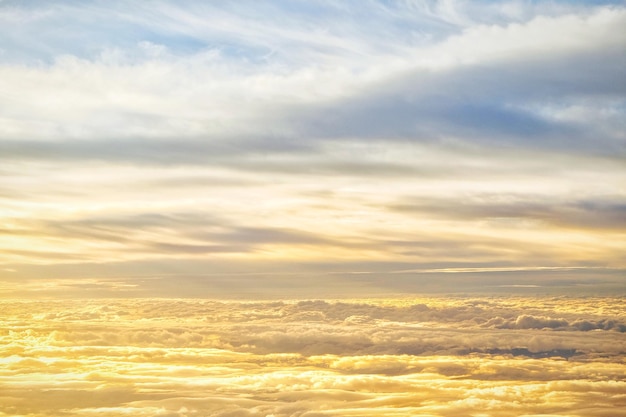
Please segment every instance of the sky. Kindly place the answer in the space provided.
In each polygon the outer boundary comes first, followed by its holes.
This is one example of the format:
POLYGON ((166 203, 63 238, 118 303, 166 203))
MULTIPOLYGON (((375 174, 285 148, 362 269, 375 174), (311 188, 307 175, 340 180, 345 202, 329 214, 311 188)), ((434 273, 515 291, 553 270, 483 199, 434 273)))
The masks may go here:
POLYGON ((0 1, 0 297, 206 297, 363 296, 380 294, 484 292, 626 293, 626 4, 622 1, 463 1, 459 0, 349 1, 0 1))
POLYGON ((608 417, 626 411, 626 1, 301 0, 235 1, 0 0, 0 417, 94 416, 185 417, 407 417, 608 417))

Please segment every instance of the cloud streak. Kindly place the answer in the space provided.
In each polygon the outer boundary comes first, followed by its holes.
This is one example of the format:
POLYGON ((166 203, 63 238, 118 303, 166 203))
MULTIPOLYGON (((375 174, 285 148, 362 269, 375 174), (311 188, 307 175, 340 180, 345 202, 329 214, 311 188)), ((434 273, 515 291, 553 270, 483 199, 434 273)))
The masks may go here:
POLYGON ((381 273, 381 282, 398 276, 392 271, 496 267, 539 272, 535 282, 503 280, 500 285, 536 285, 555 268, 586 268, 596 281, 599 267, 623 273, 624 205, 624 59, 626 12, 620 2, 490 2, 483 4, 451 1, 284 3, 214 5, 194 1, 145 4, 5 1, 0 4, 0 104, 2 108, 0 124, 0 250, 5 288, 17 278, 34 283, 43 265, 51 275, 74 279, 81 264, 86 277, 116 280, 122 276, 168 276, 173 269, 183 276, 219 276, 234 261, 240 274, 262 273, 271 288, 284 282, 266 277, 286 272, 312 277, 320 271, 381 273))

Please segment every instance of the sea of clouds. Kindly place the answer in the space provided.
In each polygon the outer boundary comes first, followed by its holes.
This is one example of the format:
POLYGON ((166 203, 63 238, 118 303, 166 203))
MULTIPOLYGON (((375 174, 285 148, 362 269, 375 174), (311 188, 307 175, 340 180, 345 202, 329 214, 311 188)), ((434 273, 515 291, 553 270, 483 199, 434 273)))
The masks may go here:
POLYGON ((464 415, 513 416, 607 416, 626 411, 626 336, 626 319, 623 298, 529 297, 435 297, 427 298, 275 301, 261 302, 150 299, 59 301, 2 301, 3 325, 0 335, 0 416, 115 416, 124 415, 170 417, 229 416, 453 416, 464 415))

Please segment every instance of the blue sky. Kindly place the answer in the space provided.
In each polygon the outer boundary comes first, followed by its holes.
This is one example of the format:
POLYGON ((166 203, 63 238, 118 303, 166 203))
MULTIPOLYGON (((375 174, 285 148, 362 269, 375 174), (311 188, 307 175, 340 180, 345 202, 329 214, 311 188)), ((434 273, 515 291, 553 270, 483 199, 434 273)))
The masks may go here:
POLYGON ((441 1, 353 2, 98 2, 0 2, 0 236, 2 292, 29 294, 39 288, 83 291, 87 281, 107 294, 132 290, 139 294, 160 294, 171 290, 171 280, 186 283, 180 294, 217 291, 236 292, 241 282, 282 292, 314 285, 347 293, 357 287, 364 292, 414 291, 423 283, 444 293, 462 287, 490 291, 519 283, 560 283, 572 290, 584 285, 623 290, 626 219, 625 123, 626 71, 626 4, 622 2, 441 1))

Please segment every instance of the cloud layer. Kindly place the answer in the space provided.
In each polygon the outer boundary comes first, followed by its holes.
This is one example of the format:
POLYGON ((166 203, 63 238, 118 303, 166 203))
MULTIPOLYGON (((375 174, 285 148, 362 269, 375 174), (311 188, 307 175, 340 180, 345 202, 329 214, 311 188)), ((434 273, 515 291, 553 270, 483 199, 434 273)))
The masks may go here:
POLYGON ((325 301, 233 302, 140 299, 89 301, 3 301, 2 306, 7 327, 2 334, 0 381, 2 388, 1 416, 42 416, 51 414, 113 416, 122 413, 144 416, 253 416, 414 415, 451 416, 468 413, 488 413, 493 416, 564 414, 575 416, 604 416, 624 409, 624 363, 626 319, 621 298, 522 297, 464 298, 440 298, 325 301))

